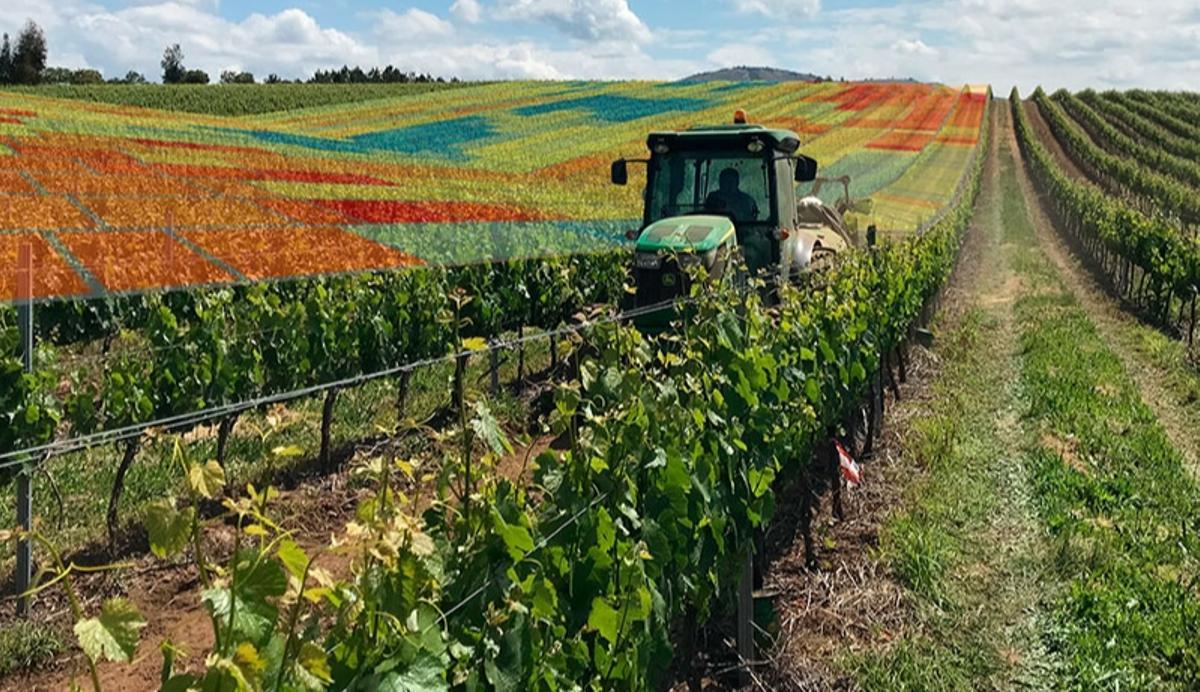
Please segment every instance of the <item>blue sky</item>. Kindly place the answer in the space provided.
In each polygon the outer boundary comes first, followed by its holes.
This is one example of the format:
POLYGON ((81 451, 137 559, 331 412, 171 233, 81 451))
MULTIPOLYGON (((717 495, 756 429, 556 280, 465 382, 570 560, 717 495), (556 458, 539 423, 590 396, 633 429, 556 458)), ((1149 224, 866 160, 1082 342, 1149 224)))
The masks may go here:
POLYGON ((863 0, 653 0, 411 0, 407 2, 283 0, 250 3, 227 0, 6 0, 0 8, 0 30, 15 33, 28 18, 40 23, 49 37, 51 65, 99 68, 108 76, 136 69, 155 79, 164 46, 182 43, 188 64, 216 74, 227 68, 293 77, 344 64, 383 65, 472 79, 525 78, 675 79, 697 71, 738 64, 769 65, 848 78, 898 76, 950 83, 990 83, 1002 94, 1011 87, 1126 88, 1134 86, 1200 90, 1200 7, 1195 0, 1160 0, 1152 5, 1126 0, 929 0, 892 4, 863 0))

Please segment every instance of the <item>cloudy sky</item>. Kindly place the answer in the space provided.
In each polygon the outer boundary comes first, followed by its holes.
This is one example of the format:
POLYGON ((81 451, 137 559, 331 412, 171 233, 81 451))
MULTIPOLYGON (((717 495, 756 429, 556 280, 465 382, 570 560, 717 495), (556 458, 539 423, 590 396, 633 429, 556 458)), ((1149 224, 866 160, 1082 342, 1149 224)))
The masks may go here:
POLYGON ((768 65, 850 78, 901 76, 950 83, 990 83, 1002 94, 1011 87, 1126 88, 1135 86, 1200 90, 1200 3, 1195 0, 1119 0, 934 0, 897 4, 860 0, 416 0, 401 2, 362 0, 271 0, 253 3, 224 0, 129 1, 125 0, 4 0, 0 9, 0 30, 15 34, 29 18, 47 31, 51 65, 98 68, 111 77, 135 69, 156 80, 163 47, 182 43, 188 64, 214 74, 228 68, 293 77, 344 64, 385 65, 462 78, 678 78, 693 72, 737 64, 768 65))

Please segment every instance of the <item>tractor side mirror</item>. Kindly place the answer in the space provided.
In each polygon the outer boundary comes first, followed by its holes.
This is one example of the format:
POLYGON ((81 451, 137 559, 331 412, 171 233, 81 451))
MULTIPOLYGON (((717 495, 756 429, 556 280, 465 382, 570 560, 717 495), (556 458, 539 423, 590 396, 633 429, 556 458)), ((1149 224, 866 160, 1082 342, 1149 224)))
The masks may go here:
POLYGON ((818 164, 815 160, 807 156, 799 155, 795 157, 795 182, 810 182, 816 180, 818 164))
POLYGON ((614 160, 611 166, 611 182, 615 185, 626 185, 628 181, 628 174, 627 163, 625 159, 614 160))

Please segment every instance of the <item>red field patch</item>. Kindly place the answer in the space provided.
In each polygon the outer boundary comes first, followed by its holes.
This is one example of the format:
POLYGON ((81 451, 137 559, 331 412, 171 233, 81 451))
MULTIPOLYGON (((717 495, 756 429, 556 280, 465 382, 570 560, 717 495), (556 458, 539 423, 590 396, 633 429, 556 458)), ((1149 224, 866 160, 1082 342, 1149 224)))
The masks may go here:
POLYGON ((339 273, 411 266, 423 263, 418 259, 336 227, 293 227, 289 228, 250 230, 190 230, 181 235, 253 280, 323 273, 339 273))
POLYGON ((954 92, 944 91, 932 93, 923 98, 909 114, 895 125, 896 129, 907 130, 938 130, 956 104, 958 95, 954 92))
POLYGON ((919 152, 934 138, 934 134, 929 132, 908 132, 892 131, 879 136, 874 139, 866 145, 867 148, 874 149, 915 152, 919 152))
POLYGON ((82 233, 64 233, 59 236, 62 241, 106 289, 113 291, 123 291, 173 287, 232 281, 232 276, 161 231, 98 231, 82 233))
POLYGON ((545 220, 544 216, 535 211, 514 205, 491 204, 462 202, 432 202, 377 200, 311 200, 316 204, 339 211, 349 217, 369 223, 454 222, 479 221, 526 221, 545 220))
POLYGON ((26 297, 17 294, 21 269, 18 263, 22 245, 29 245, 33 268, 32 298, 84 295, 89 291, 87 285, 69 265, 40 235, 32 233, 0 234, 0 300, 13 301, 26 297))

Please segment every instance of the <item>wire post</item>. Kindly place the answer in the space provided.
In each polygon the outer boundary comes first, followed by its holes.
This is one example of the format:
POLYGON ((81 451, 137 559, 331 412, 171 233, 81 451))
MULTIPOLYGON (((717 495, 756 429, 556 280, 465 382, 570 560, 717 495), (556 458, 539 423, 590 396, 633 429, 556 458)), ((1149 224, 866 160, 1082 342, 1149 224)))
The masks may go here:
POLYGON ((754 609, 753 584, 754 577, 753 554, 753 542, 749 543, 743 559, 737 594, 737 643, 740 662, 739 671, 739 683, 741 687, 748 687, 752 682, 750 666, 754 658, 754 633, 753 629, 754 609))
MULTIPOLYGON (((33 370, 34 342, 33 317, 33 263, 31 243, 22 243, 18 251, 17 284, 17 312, 24 371, 30 374, 33 370)), ((32 528, 32 466, 28 461, 19 469, 16 486, 16 511, 18 524, 21 530, 27 534, 32 528)), ((24 594, 30 589, 32 580, 32 544, 27 535, 22 535, 17 543, 15 584, 17 593, 24 594)), ((17 603, 17 615, 27 617, 29 613, 29 597, 22 596, 17 603)))
POLYGON ((499 344, 493 343, 493 347, 490 351, 489 357, 490 375, 490 396, 494 398, 498 396, 500 387, 499 376, 499 344))

